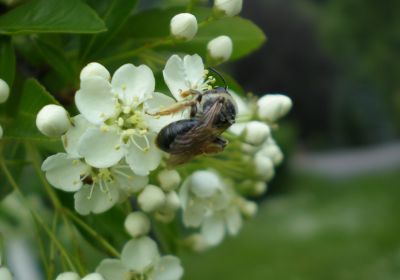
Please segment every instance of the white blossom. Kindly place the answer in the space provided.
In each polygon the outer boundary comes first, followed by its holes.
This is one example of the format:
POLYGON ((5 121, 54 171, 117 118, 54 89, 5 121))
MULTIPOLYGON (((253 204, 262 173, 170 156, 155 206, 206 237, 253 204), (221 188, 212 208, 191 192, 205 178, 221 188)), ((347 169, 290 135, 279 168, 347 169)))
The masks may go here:
POLYGON ((45 135, 51 137, 61 136, 63 134, 68 130, 71 125, 69 118, 68 113, 63 107, 58 105, 51 104, 43 107, 38 113, 36 119, 36 125, 39 131, 45 135))
POLYGON ((147 185, 139 195, 138 198, 138 202, 141 209, 145 212, 153 212, 159 209, 164 205, 166 197, 164 193, 159 187, 152 185, 147 185))
POLYGON ((258 117, 262 120, 270 122, 274 122, 288 113, 292 107, 292 102, 290 98, 284 95, 278 94, 267 94, 259 99, 257 103, 258 109, 258 117))
POLYGON ((91 62, 82 69, 80 75, 80 80, 82 80, 90 78, 97 76, 106 80, 108 80, 112 77, 111 76, 108 70, 102 65, 96 62, 91 62))
POLYGON ((0 104, 5 103, 9 97, 10 91, 9 85, 2 79, 0 79, 0 104))
POLYGON ((145 235, 150 231, 150 221, 148 217, 144 213, 137 211, 138 212, 133 212, 128 215, 125 220, 124 225, 125 229, 129 234, 131 237, 136 238, 140 236, 145 235))
POLYGON ((223 35, 213 39, 208 43, 207 48, 209 56, 215 61, 218 62, 223 62, 227 61, 231 57, 233 49, 233 44, 232 39, 228 36, 223 35))
POLYGON ((141 237, 141 238, 130 240, 124 247, 121 254, 121 259, 106 259, 102 261, 96 270, 99 273, 107 280, 127 279, 134 280, 148 279, 161 280, 179 280, 183 275, 183 270, 180 261, 177 257, 169 255, 165 256, 160 256, 156 243, 148 237, 141 237))
POLYGON ((243 1, 244 0, 215 0, 214 3, 214 7, 218 10, 223 12, 228 16, 234 16, 240 13, 242 9, 243 1))
POLYGON ((172 191, 176 189, 179 185, 181 181, 181 179, 180 174, 175 170, 171 170, 165 169, 161 171, 160 171, 157 176, 161 188, 165 191, 172 191))
POLYGON ((189 40, 193 39, 194 38, 196 34, 198 29, 198 25, 197 20, 195 16, 189 13, 181 13, 176 15, 171 19, 170 26, 170 30, 172 35, 178 39, 189 40))

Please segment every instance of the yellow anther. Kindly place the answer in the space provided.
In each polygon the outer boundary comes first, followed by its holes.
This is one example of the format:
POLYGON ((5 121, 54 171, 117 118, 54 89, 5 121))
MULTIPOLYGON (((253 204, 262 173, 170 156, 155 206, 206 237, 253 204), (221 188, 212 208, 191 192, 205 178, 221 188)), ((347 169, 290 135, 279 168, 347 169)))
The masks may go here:
POLYGON ((105 125, 104 124, 101 128, 101 131, 104 132, 108 132, 109 130, 109 126, 105 125))

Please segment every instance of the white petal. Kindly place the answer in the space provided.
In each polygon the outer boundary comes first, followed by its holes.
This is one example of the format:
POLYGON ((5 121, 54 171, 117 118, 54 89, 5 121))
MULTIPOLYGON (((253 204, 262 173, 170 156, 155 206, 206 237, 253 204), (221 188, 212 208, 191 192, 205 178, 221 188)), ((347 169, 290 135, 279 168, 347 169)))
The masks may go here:
MULTIPOLYGON (((171 115, 156 117, 146 114, 144 114, 145 121, 146 121, 150 129, 154 132, 159 132, 162 128, 166 126, 172 122, 180 120, 188 117, 189 110, 185 110, 171 115)), ((144 104, 146 111, 150 113, 154 113, 166 108, 177 102, 174 99, 164 94, 155 92, 152 97, 153 98, 148 99, 144 104)))
POLYGON ((75 201, 75 208, 78 213, 82 215, 87 215, 91 213, 97 214, 102 213, 108 210, 112 207, 118 202, 119 198, 119 193, 118 189, 115 184, 108 183, 108 192, 102 191, 99 185, 95 183, 94 187, 88 185, 84 185, 79 191, 75 193, 74 197, 75 201))
POLYGON ((239 231, 242 226, 242 218, 240 212, 240 210, 236 207, 230 207, 230 209, 228 209, 225 215, 226 223, 228 231, 231 235, 236 235, 239 231))
POLYGON ((105 279, 106 280, 114 280, 118 279, 125 280, 129 280, 130 278, 130 274, 129 270, 122 262, 122 261, 115 259, 104 259, 99 265, 96 269, 96 272, 100 273, 105 279))
POLYGON ((244 131, 246 127, 246 124, 248 123, 236 123, 232 125, 229 129, 229 131, 238 136, 240 136, 244 131))
POLYGON ((225 227, 223 219, 220 217, 215 215, 206 219, 203 224, 201 231, 201 233, 206 243, 212 246, 219 244, 222 241, 225 234, 225 227))
POLYGON ((99 124, 103 122, 107 119, 114 116, 117 113, 116 108, 116 102, 112 92, 111 84, 108 81, 97 76, 92 77, 81 81, 81 88, 77 92, 75 98, 75 102, 78 109, 86 119, 95 124, 99 124))
POLYGON ((79 142, 79 152, 85 159, 88 164, 94 167, 99 168, 106 168, 114 165, 119 162, 124 155, 124 146, 118 133, 117 128, 113 127, 110 127, 106 130, 96 127, 92 127, 87 130, 82 136, 79 142))
POLYGON ((209 197, 216 193, 218 191, 222 189, 222 183, 220 179, 216 173, 212 171, 205 170, 201 170, 193 173, 190 178, 190 183, 191 191, 197 196, 203 198, 209 197))
POLYGON ((127 105, 138 104, 142 103, 150 94, 154 92, 155 86, 155 79, 153 73, 149 67, 145 65, 141 65, 137 67, 131 64, 125 64, 115 71, 111 82, 113 88, 118 94, 118 95, 127 105))
POLYGON ((82 156, 78 153, 78 144, 81 137, 87 129, 91 126, 92 126, 90 122, 86 120, 85 116, 79 115, 78 115, 73 118, 73 124, 67 132, 66 134, 62 136, 62 141, 65 149, 68 154, 72 157, 78 158, 82 156))
POLYGON ((187 206, 183 213, 183 223, 188 227, 199 227, 203 221, 207 212, 207 207, 205 203, 199 200, 191 200, 187 206))
POLYGON ((172 256, 165 256, 160 259, 160 260, 155 268, 155 269, 150 277, 151 279, 158 280, 179 280, 183 275, 183 268, 182 268, 180 260, 176 257, 172 256))
POLYGON ((127 194, 139 192, 141 190, 148 184, 149 180, 147 176, 139 176, 134 173, 133 172, 129 167, 130 166, 122 166, 118 165, 112 168, 111 167, 111 172, 114 177, 118 183, 119 187, 120 187, 129 193, 127 194))
POLYGON ((81 176, 85 175, 90 171, 90 167, 81 161, 73 158, 69 158, 67 154, 63 153, 59 153, 49 157, 43 162, 42 166, 42 170, 46 172, 46 177, 50 184, 59 189, 69 192, 74 192, 78 190, 82 187, 81 176))
POLYGON ((153 240, 148 237, 141 237, 141 238, 130 240, 124 247, 121 254, 121 259, 125 266, 129 267, 132 270, 141 273, 145 272, 149 268, 153 267, 159 259, 159 254, 158 249, 156 244, 153 240))
POLYGON ((196 84, 198 87, 202 85, 204 81, 204 65, 202 59, 199 55, 196 54, 191 56, 187 54, 184 58, 184 66, 186 77, 186 78, 190 83, 192 89, 197 89, 199 90, 201 88, 196 88, 196 84))
POLYGON ((126 161, 134 172, 135 173, 142 176, 148 176, 149 172, 156 169, 159 165, 161 161, 162 156, 162 152, 156 147, 154 134, 148 134, 144 136, 148 138, 148 142, 146 142, 144 137, 134 136, 135 143, 130 143, 127 153, 126 157, 126 161), (149 147, 145 152, 141 149, 149 147))

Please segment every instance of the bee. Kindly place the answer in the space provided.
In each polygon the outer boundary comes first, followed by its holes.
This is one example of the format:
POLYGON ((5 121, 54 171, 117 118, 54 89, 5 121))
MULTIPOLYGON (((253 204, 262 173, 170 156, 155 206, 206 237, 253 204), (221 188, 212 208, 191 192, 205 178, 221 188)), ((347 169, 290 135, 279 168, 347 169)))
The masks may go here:
MULTIPOLYGON (((162 150, 170 154, 169 165, 173 166, 185 163, 202 154, 215 154, 223 151, 228 142, 220 135, 226 130, 235 122, 237 111, 237 106, 234 100, 227 90, 226 82, 220 74, 213 69, 210 69, 218 75, 223 81, 225 86, 216 88, 202 92, 191 90, 189 94, 193 94, 190 100, 180 103, 179 102, 171 107, 154 114, 157 115, 164 115, 174 113, 185 108, 190 107, 190 118, 173 122, 163 128, 158 134, 156 140, 157 146, 162 150)), ((182 93, 183 96, 189 93, 182 93)))

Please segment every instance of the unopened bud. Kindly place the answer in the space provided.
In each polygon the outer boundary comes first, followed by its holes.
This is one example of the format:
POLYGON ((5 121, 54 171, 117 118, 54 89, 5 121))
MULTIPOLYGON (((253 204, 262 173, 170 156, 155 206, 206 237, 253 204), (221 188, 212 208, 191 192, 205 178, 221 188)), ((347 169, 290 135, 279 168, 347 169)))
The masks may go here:
POLYGON ((197 20, 195 16, 189 13, 183 13, 175 15, 171 20, 170 25, 170 30, 172 35, 178 39, 186 40, 190 40, 193 39, 197 32, 198 28, 197 20))
POLYGON ((136 238, 140 236, 145 235, 150 231, 150 221, 149 219, 144 213, 140 212, 133 212, 128 215, 125 220, 124 225, 125 229, 129 234, 131 237, 136 238))
POLYGON ((104 79, 109 80, 111 76, 108 70, 102 65, 96 62, 92 62, 85 66, 81 71, 80 76, 80 80, 82 80, 94 77, 100 77, 104 79))
POLYGON ((258 181, 260 182, 255 183, 253 190, 253 194, 257 196, 259 196, 265 194, 267 190, 267 186, 266 182, 262 181, 258 181))
POLYGON ((203 198, 212 196, 220 187, 221 183, 219 178, 215 173, 210 171, 202 170, 203 171, 198 171, 194 172, 190 178, 190 183, 192 192, 197 196, 203 198))
POLYGON ((245 142, 254 145, 259 145, 263 143, 270 135, 270 127, 264 123, 257 121, 250 121, 252 122, 247 123, 244 132, 245 142))
POLYGON ((203 235, 198 234, 194 234, 190 236, 185 240, 185 244, 191 249, 196 252, 203 252, 209 248, 209 246, 202 236, 203 235))
POLYGON ((260 153, 257 153, 254 161, 256 174, 265 180, 271 180, 275 173, 273 161, 268 157, 267 157, 260 153))
POLYGON ((154 218, 160 222, 164 223, 166 224, 171 222, 175 217, 175 211, 171 211, 166 209, 162 209, 161 211, 157 211, 154 215, 154 218))
POLYGON ((97 273, 92 273, 87 275, 83 278, 81 279, 83 280, 104 280, 104 278, 101 274, 97 273))
POLYGON ((56 280, 80 280, 80 276, 75 272, 66 272, 59 274, 56 278, 56 280))
POLYGON ((208 53, 211 59, 217 63, 221 63, 227 61, 231 57, 233 49, 233 43, 231 38, 227 36, 223 35, 216 38, 210 41, 207 46, 208 53))
POLYGON ((171 191, 166 194, 165 208, 171 211, 177 211, 181 206, 180 199, 178 195, 175 191, 171 191))
POLYGON ((251 201, 243 200, 240 204, 240 209, 243 214, 246 218, 251 218, 255 216, 258 210, 258 206, 255 202, 251 201))
POLYGON ((10 89, 8 85, 4 80, 0 79, 0 104, 6 102, 9 96, 10 90, 10 89))
POLYGON ((215 9, 218 11, 222 11, 225 15, 230 16, 234 16, 240 13, 242 9, 243 4, 243 0, 215 0, 214 5, 215 9))
POLYGON ((163 206, 166 198, 164 192, 158 187, 153 185, 149 185, 144 188, 144 190, 139 194, 138 198, 138 202, 141 208, 144 212, 153 212, 157 210, 163 206))
POLYGON ((275 144, 270 144, 272 145, 267 145, 262 148, 259 152, 268 157, 272 160, 275 166, 280 164, 283 160, 283 154, 279 147, 275 144))
POLYGON ((51 137, 55 137, 60 136, 66 132, 69 128, 71 124, 69 118, 67 111, 63 107, 58 105, 51 104, 43 107, 38 113, 36 119, 36 125, 39 131, 45 135, 51 137))
POLYGON ((278 94, 269 94, 260 98, 257 103, 258 111, 258 116, 261 120, 270 122, 274 122, 284 116, 289 112, 292 107, 292 102, 290 98, 284 95, 278 94))
POLYGON ((162 189, 165 191, 172 191, 176 189, 179 185, 181 181, 181 178, 179 174, 176 170, 169 170, 165 169, 158 173, 158 180, 162 189))

